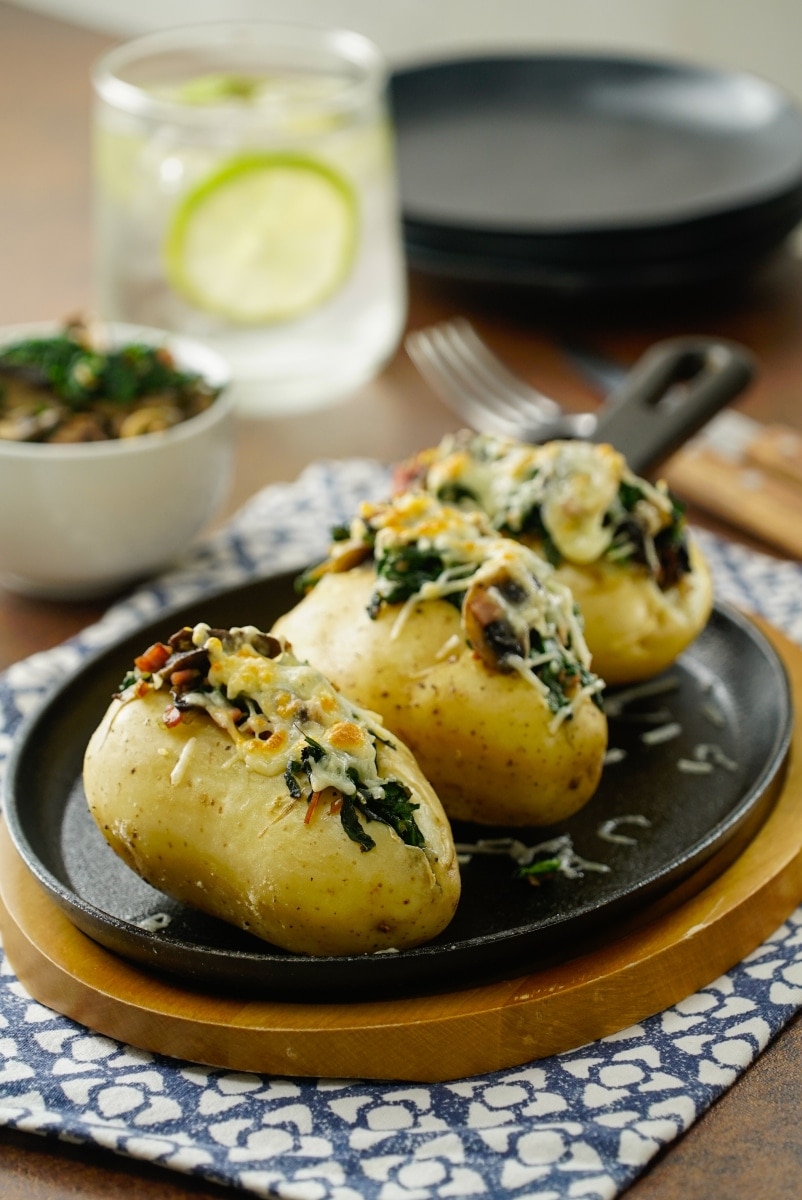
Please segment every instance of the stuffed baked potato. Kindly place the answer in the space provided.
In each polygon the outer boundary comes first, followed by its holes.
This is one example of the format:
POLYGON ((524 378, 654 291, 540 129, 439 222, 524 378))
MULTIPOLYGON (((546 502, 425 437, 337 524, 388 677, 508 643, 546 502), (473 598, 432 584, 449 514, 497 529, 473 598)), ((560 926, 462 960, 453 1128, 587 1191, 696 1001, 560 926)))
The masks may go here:
POLYGON ((482 514, 445 507, 424 493, 409 493, 383 505, 365 504, 347 530, 340 531, 328 558, 304 576, 305 599, 277 622, 273 632, 288 640, 297 656, 314 663, 342 690, 381 715, 387 727, 409 745, 450 816, 486 824, 543 825, 559 821, 582 807, 597 788, 606 747, 607 728, 599 697, 602 683, 593 673, 572 598, 549 565, 527 547, 496 535, 482 514))
POLYGON ((160 890, 288 950, 304 954, 347 955, 410 947, 431 939, 449 923, 458 902, 460 883, 451 831, 440 804, 407 748, 371 715, 344 699, 317 671, 299 662, 279 641, 252 628, 214 631, 200 624, 154 646, 140 657, 89 743, 84 762, 84 786, 91 813, 112 848, 134 871, 160 890))
POLYGON ((537 549, 555 565, 558 577, 569 587, 583 614, 585 636, 596 672, 609 684, 632 683, 652 677, 671 664, 706 625, 713 603, 712 583, 704 558, 689 534, 682 509, 663 483, 652 484, 630 472, 622 455, 609 445, 575 441, 555 441, 536 446, 463 431, 402 465, 397 474, 397 489, 420 488, 447 502, 484 511, 495 529, 537 549))

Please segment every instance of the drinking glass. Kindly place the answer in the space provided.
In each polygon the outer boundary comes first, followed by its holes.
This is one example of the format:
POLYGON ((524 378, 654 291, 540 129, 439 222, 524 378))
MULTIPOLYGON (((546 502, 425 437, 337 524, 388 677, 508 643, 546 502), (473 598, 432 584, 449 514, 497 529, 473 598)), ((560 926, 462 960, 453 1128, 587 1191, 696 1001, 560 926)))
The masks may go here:
POLYGON ((297 412, 331 402, 374 376, 394 353, 402 334, 406 311, 406 285, 392 129, 387 106, 387 70, 378 49, 357 33, 247 21, 202 24, 140 37, 108 52, 94 67, 94 165, 95 301, 99 317, 160 327, 205 341, 229 361, 240 408, 251 413, 297 412))

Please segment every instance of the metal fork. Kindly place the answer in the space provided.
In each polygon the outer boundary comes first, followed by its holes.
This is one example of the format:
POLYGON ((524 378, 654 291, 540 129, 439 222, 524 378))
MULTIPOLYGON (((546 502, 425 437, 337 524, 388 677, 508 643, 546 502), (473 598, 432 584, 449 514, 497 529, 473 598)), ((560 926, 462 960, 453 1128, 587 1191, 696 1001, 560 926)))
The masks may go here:
POLYGON ((449 407, 463 420, 479 431, 513 437, 522 441, 538 442, 561 437, 592 438, 596 426, 596 417, 593 413, 567 414, 556 401, 533 387, 509 370, 478 335, 472 325, 462 317, 408 334, 404 347, 421 374, 449 407))
POLYGON ((756 366, 750 353, 737 343, 698 336, 668 339, 652 346, 596 412, 566 413, 559 404, 511 372, 480 338, 467 320, 458 318, 408 334, 404 346, 421 374, 458 417, 478 431, 512 437, 521 441, 540 442, 558 438, 577 438, 610 442, 622 452, 633 470, 644 474, 673 453, 751 381, 756 366))

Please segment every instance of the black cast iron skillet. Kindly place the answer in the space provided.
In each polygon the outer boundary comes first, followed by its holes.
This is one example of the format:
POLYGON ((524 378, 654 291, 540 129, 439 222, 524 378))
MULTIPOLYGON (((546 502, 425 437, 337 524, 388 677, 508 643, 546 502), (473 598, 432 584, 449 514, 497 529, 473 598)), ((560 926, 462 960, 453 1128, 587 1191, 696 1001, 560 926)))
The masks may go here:
POLYGON ((755 360, 745 348, 734 342, 701 337, 680 337, 659 342, 649 349, 623 379, 595 415, 595 424, 588 436, 594 441, 611 443, 624 454, 631 469, 637 474, 648 475, 747 387, 755 373, 755 360))
POLYGON ((410 353, 434 388, 459 417, 481 433, 506 434, 520 441, 538 443, 563 438, 580 438, 597 442, 610 442, 623 453, 632 471, 647 476, 741 392, 753 378, 756 364, 750 352, 736 342, 700 336, 675 337, 654 344, 629 372, 624 373, 597 412, 561 412, 554 417, 555 402, 540 395, 521 381, 509 382, 509 372, 483 347, 468 323, 457 319, 434 329, 412 333, 406 341, 410 353))
POLYGON ((511 834, 530 845, 568 833, 578 854, 590 864, 573 879, 561 877, 535 888, 519 877, 510 858, 477 856, 462 867, 463 893, 452 924, 429 944, 400 953, 330 958, 292 955, 165 897, 139 879, 111 851, 90 816, 80 780, 85 746, 136 653, 184 624, 205 621, 218 627, 256 623, 266 628, 295 601, 291 576, 278 576, 228 590, 165 613, 84 663, 20 730, 4 781, 5 817, 15 845, 33 874, 79 929, 116 954, 191 986, 308 1002, 365 999, 449 990, 516 976, 615 937, 654 902, 675 902, 705 885, 737 857, 767 818, 782 785, 792 726, 791 696, 782 664, 769 643, 749 621, 731 610, 717 606, 706 629, 662 681, 666 693, 635 698, 610 719, 610 744, 626 755, 606 768, 598 792, 581 812, 557 828, 509 830, 456 824, 457 842, 511 834), (686 774, 679 763, 694 760, 698 747, 715 743, 723 757, 708 774, 686 774), (673 720, 681 726, 680 734, 666 742, 648 746, 641 735, 673 720), (605 821, 635 816, 618 830, 632 842, 609 841, 599 833, 605 821))

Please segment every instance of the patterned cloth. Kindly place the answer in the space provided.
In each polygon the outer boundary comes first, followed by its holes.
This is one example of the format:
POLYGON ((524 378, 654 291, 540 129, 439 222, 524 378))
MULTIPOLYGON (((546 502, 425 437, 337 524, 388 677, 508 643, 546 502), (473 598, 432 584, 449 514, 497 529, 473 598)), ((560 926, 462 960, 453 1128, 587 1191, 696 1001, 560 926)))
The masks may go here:
MULTIPOLYGON (((96 1145, 263 1196, 294 1200, 418 1200, 471 1197, 609 1200, 632 1182, 659 1149, 677 1137, 728 1087, 802 1005, 802 908, 744 962, 706 988, 653 1018, 594 1044, 514 1069, 439 1085, 275 1078, 207 1068, 163 1058, 100 1037, 31 1000, 0 951, 0 1122, 15 1128, 96 1145)), ((168 607, 253 577, 298 568, 323 553, 329 527, 350 517, 359 498, 385 494, 388 476, 376 463, 315 464, 295 484, 270 487, 253 499, 222 532, 203 543, 176 570, 139 590, 70 642, 9 669, 0 682, 0 760, 7 755, 19 723, 54 685, 91 653, 168 607)), ((802 643, 802 565, 778 562, 700 533, 713 569, 719 597, 759 613, 802 643)))

